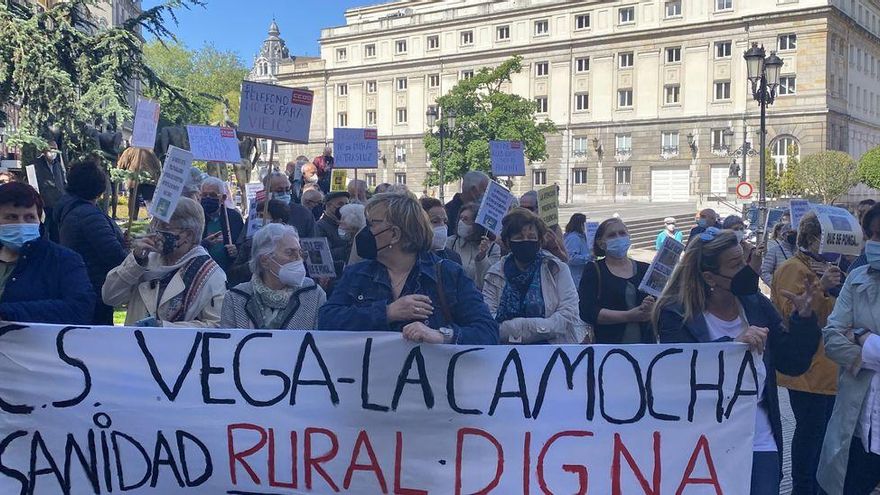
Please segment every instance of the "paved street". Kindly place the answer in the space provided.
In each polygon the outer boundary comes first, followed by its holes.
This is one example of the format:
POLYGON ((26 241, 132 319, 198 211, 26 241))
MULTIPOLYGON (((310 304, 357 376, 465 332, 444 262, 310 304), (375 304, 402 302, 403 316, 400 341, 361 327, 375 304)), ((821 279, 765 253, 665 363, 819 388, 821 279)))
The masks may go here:
POLYGON ((582 204, 560 205, 559 214, 560 223, 564 227, 571 215, 578 212, 583 213, 591 220, 600 221, 610 217, 615 213, 619 213, 620 217, 626 221, 665 217, 688 213, 696 213, 696 203, 661 203, 639 202, 637 203, 596 203, 582 204))

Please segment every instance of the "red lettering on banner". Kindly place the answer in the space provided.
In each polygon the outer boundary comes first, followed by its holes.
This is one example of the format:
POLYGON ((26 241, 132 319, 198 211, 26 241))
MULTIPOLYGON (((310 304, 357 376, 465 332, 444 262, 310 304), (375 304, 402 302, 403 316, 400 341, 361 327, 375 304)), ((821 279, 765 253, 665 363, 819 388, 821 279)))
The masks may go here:
POLYGON ((388 494, 386 481, 377 458, 366 431, 362 430, 359 433, 352 451, 351 459, 345 475, 343 486, 346 490, 349 489, 354 471, 366 471, 374 473, 383 494, 388 494), (366 450, 370 463, 368 464, 361 464, 357 463, 360 453, 362 447, 366 450))
POLYGON ((489 441, 496 448, 496 472, 492 481, 479 491, 469 492, 473 495, 482 495, 490 493, 499 484, 504 468, 504 458, 503 449, 501 445, 495 437, 483 430, 474 428, 460 428, 457 433, 456 454, 455 479, 455 495, 462 495, 462 469, 463 449, 464 439, 466 435, 479 436, 489 441))
POLYGON ((523 494, 530 494, 530 489, 531 461, 530 457, 531 439, 531 432, 526 432, 525 435, 523 450, 523 494))
POLYGON ((612 495, 620 495, 623 493, 621 487, 621 455, 626 459, 627 463, 639 482, 646 495, 660 495, 661 483, 661 468, 660 449, 661 437, 659 432, 654 432, 653 437, 653 443, 654 465, 652 479, 652 486, 649 486, 645 477, 630 452, 622 441, 619 433, 615 433, 614 437, 612 469, 612 495))
POLYGON ((374 140, 377 139, 377 130, 373 129, 365 129, 364 132, 364 139, 370 140, 374 140))
POLYGON ((312 479, 312 470, 314 469, 327 483, 334 492, 339 492, 339 488, 321 465, 335 458, 338 452, 338 441, 336 436, 331 430, 320 428, 306 428, 304 431, 304 461, 305 481, 306 489, 310 490, 313 488, 312 479), (331 447, 329 451, 317 457, 313 456, 312 447, 312 434, 318 434, 323 435, 330 439, 331 447))
POLYGON ((697 443, 691 456, 681 482, 676 492, 676 495, 681 495, 688 484, 706 484, 713 485, 716 495, 723 495, 717 476, 708 441, 705 435, 701 435, 697 443), (710 478, 692 478, 692 476, 699 453, 703 452, 710 478))
POLYGON ((269 437, 268 442, 269 446, 268 459, 268 470, 269 486, 275 487, 297 489, 297 434, 294 430, 290 432, 291 470, 291 483, 277 481, 275 478, 275 456, 276 458, 274 429, 269 428, 269 437))
POLYGON ((266 431, 262 428, 253 424, 243 423, 228 425, 227 430, 227 435, 229 462, 229 467, 231 479, 233 485, 237 485, 237 477, 235 467, 236 462, 240 462, 254 483, 260 484, 260 479, 245 459, 247 457, 257 452, 266 444, 267 438, 266 431), (247 430, 259 432, 260 436, 260 440, 252 447, 241 452, 236 452, 234 447, 233 434, 233 430, 247 430))
POLYGON ((403 436, 402 432, 396 432, 395 451, 395 472, 394 495, 427 495, 428 491, 419 489, 405 488, 401 486, 402 480, 402 472, 403 468, 402 464, 403 452, 403 436))
MULTIPOLYGON (((579 438, 588 437, 592 437, 594 433, 587 431, 573 430, 560 432, 552 436, 543 446, 539 454, 537 462, 537 474, 539 486, 542 492, 546 495, 554 495, 547 487, 544 473, 544 463, 545 457, 552 445, 558 440, 565 437, 574 437, 579 438)), ((577 465, 565 464, 562 466, 563 471, 578 475, 579 490, 575 493, 578 495, 584 495, 588 492, 589 472, 585 466, 577 465)))
POLYGON ((520 149, 521 147, 521 142, 519 141, 512 141, 510 144, 511 149, 520 149))
POLYGON ((235 136, 235 130, 229 127, 222 127, 221 126, 220 131, 221 138, 234 138, 235 136))
POLYGON ((294 89, 292 93, 292 97, 291 102, 294 104, 304 105, 307 106, 311 106, 313 101, 313 93, 310 91, 298 89, 294 89))

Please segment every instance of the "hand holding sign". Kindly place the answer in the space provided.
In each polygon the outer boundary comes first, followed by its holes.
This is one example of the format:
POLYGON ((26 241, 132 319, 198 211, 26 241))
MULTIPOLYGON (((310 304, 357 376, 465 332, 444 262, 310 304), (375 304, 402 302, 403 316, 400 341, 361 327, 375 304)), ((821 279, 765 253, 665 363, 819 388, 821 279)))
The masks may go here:
POLYGON ((760 354, 764 352, 766 341, 769 333, 769 329, 764 327, 750 326, 735 339, 738 342, 746 343, 749 347, 750 351, 756 352, 760 354))

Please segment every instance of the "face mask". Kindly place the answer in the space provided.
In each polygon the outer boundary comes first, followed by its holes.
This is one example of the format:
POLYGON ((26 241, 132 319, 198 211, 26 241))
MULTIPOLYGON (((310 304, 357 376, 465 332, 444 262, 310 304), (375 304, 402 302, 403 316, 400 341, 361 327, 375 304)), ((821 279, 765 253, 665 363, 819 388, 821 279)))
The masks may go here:
MULTIPOLYGON (((730 280, 730 289, 731 293, 737 296, 748 296, 756 294, 759 289, 758 285, 759 277, 757 273, 749 266, 745 266, 736 273, 730 280)), ((721 277, 728 278, 723 276, 721 277)))
POLYGON ((302 260, 292 261, 281 266, 273 257, 272 261, 279 266, 279 270, 277 276, 280 282, 286 286, 291 287, 299 287, 301 286, 306 275, 306 269, 302 260))
POLYGON ((162 256, 169 256, 179 247, 178 244, 180 237, 180 235, 169 232, 162 231, 157 233, 162 237, 162 256))
POLYGON ((389 230, 394 227, 389 227, 374 235, 368 225, 358 233, 355 238, 356 249, 359 257, 369 260, 375 260, 380 250, 388 247, 390 244, 380 248, 377 247, 376 237, 389 230))
POLYGON ((865 254, 867 262, 873 270, 880 270, 880 241, 872 241, 868 240, 865 245, 865 254))
POLYGON ((790 232, 786 235, 785 240, 786 242, 791 245, 795 245, 797 237, 797 233, 795 232, 790 232))
POLYGON ((289 193, 272 193, 273 199, 279 200, 285 203, 290 203, 292 198, 291 194, 289 193))
POLYGON ((26 223, 26 224, 16 223, 18 224, 4 224, 0 225, 0 244, 15 252, 19 252, 23 245, 40 237, 39 228, 39 224, 26 223))
POLYGON ((323 214, 324 210, 324 208, 322 205, 318 205, 311 209, 314 218, 317 222, 323 214))
POLYGON ((313 184, 318 182, 319 179, 318 178, 316 174, 313 174, 313 175, 307 178, 305 178, 305 182, 313 184))
POLYGON ((220 207, 220 202, 218 198, 208 197, 203 197, 200 201, 201 205, 203 209, 206 214, 212 214, 218 211, 220 207))
POLYGON ((336 209, 336 210, 329 214, 338 221, 341 220, 341 213, 339 210, 339 208, 336 209))
POLYGON ((474 227, 475 226, 467 224, 460 220, 457 226, 456 230, 458 237, 462 238, 466 238, 472 235, 474 227))
POLYGON ((697 220, 697 225, 701 228, 707 228, 708 225, 708 221, 706 220, 707 219, 701 218, 697 220))
POLYGON ((738 243, 742 243, 743 240, 745 235, 745 232, 740 230, 735 230, 737 231, 734 231, 738 243))
POLYGON ((347 231, 342 228, 338 228, 338 236, 343 239, 348 239, 349 235, 348 231, 347 231))
POLYGON ((50 162, 54 162, 54 161, 57 157, 58 153, 56 152, 47 152, 46 155, 47 160, 50 162))
POLYGON ((520 241, 510 241, 510 250, 515 260, 524 264, 531 264, 536 258, 540 249, 540 243, 536 240, 524 240, 520 241))
POLYGON ((675 231, 676 226, 673 224, 667 224, 666 227, 668 231, 673 232, 675 231))
POLYGON ((445 245, 447 240, 448 234, 448 230, 447 226, 443 225, 432 228, 433 229, 432 250, 437 251, 445 249, 445 245))
POLYGON ((618 258, 622 258, 626 257, 631 244, 630 238, 628 235, 607 240, 605 250, 608 256, 618 258))

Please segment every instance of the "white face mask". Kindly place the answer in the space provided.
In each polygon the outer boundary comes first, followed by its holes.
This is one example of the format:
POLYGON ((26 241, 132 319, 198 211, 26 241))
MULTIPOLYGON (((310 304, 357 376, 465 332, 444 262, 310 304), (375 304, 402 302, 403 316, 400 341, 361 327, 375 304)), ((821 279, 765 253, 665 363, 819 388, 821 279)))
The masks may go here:
POLYGON ((308 183, 317 183, 319 179, 317 175, 318 174, 314 174, 304 180, 308 183))
POLYGON ((338 227, 338 234, 340 238, 344 239, 348 239, 349 235, 348 231, 340 227, 339 229, 338 227))
POLYGON ((474 227, 463 222, 464 221, 458 221, 457 228, 456 232, 459 238, 464 238, 469 237, 473 232, 474 227))
POLYGON ((736 230, 734 232, 736 236, 738 243, 742 243, 743 240, 745 235, 745 231, 741 230, 736 230))
POLYGON ((48 161, 53 162, 56 158, 58 154, 56 151, 50 151, 46 153, 46 157, 48 161))
POLYGON ((670 232, 674 232, 676 227, 674 224, 667 224, 666 227, 670 232))
POLYGON ((306 275, 306 269, 302 260, 293 261, 282 265, 272 258, 273 262, 280 267, 277 276, 280 282, 286 286, 295 288, 301 286, 306 275))
POLYGON ((444 249, 447 239, 448 234, 448 230, 447 226, 443 225, 444 226, 438 226, 433 228, 432 250, 438 251, 444 249))

